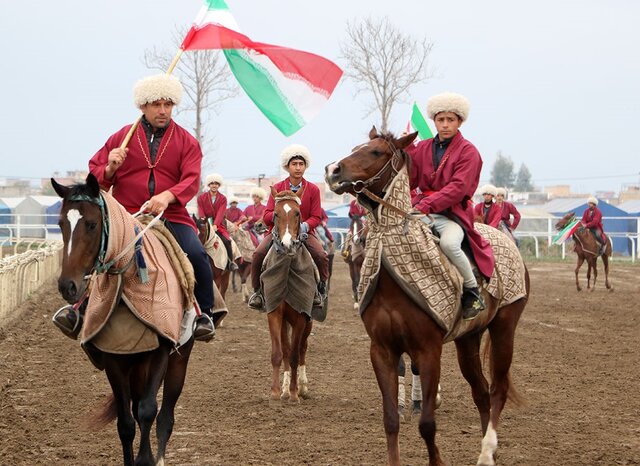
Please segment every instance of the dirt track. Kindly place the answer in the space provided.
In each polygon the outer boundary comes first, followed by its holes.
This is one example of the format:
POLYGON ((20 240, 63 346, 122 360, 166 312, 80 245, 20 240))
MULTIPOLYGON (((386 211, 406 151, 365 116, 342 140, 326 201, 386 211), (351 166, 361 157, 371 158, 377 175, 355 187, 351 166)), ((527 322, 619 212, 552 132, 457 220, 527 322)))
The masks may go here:
MULTIPOLYGON (((359 318, 351 308, 347 268, 336 259, 328 320, 314 327, 308 358, 311 398, 295 406, 268 401, 270 346, 265 316, 245 308, 237 293, 227 297, 232 312, 213 343, 195 345, 185 389, 178 405, 176 424, 166 460, 171 465, 381 465, 387 461, 379 393, 368 356, 368 337, 359 318)), ((512 375, 517 388, 526 397, 527 405, 519 409, 507 404, 498 433, 500 465, 640 465, 640 323, 638 300, 640 293, 640 267, 613 264, 611 278, 616 292, 608 294, 601 285, 595 293, 577 293, 573 284, 573 261, 557 264, 529 263, 532 280, 532 297, 518 328, 512 375)), ((63 337, 50 322, 51 313, 63 304, 52 282, 20 308, 20 317, 0 328, 0 465, 94 465, 121 464, 121 452, 114 423, 98 433, 88 433, 82 426, 82 418, 110 392, 105 376, 90 364, 77 343, 63 337)), ((438 443, 444 459, 451 465, 474 465, 480 449, 480 423, 467 385, 458 372, 453 345, 447 345, 443 357, 442 381, 444 402, 438 413, 438 443)), ((426 464, 426 449, 414 421, 401 425, 402 464, 426 464)))

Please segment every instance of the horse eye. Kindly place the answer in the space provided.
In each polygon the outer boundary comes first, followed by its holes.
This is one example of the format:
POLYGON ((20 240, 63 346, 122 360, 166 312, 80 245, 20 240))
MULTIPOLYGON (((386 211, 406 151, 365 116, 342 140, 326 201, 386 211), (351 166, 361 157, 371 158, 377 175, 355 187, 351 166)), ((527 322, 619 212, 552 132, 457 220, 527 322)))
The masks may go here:
POLYGON ((86 227, 88 231, 92 231, 96 229, 97 225, 97 222, 91 222, 87 221, 86 223, 86 227))

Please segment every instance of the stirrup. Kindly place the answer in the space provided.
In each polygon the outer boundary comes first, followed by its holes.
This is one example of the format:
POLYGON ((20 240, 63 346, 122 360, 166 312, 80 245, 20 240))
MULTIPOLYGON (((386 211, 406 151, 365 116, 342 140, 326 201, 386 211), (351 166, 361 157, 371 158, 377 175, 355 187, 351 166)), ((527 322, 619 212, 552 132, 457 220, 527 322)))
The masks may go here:
POLYGON ((250 297, 247 303, 250 308, 256 310, 260 311, 264 311, 264 298, 261 292, 262 291, 255 291, 250 297))
POLYGON ((203 313, 195 319, 193 325, 193 332, 194 340, 198 341, 209 342, 214 338, 215 334, 215 327, 212 320, 210 316, 204 313, 203 313))
POLYGON ((72 305, 68 304, 56 311, 52 318, 52 322, 61 330, 63 334, 76 341, 82 327, 83 319, 79 311, 72 305), (69 316, 75 316, 72 318, 69 316))

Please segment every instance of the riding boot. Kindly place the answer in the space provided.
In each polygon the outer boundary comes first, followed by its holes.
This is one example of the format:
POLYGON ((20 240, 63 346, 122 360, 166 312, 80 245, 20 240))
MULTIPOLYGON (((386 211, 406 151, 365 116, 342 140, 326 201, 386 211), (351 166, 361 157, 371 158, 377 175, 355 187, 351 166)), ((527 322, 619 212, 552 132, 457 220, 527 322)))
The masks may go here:
POLYGON ((464 288, 462 296, 462 316, 463 320, 473 320, 479 313, 479 312, 485 309, 485 304, 478 287, 473 288, 464 288))
POLYGON ((247 305, 252 309, 260 311, 265 311, 264 305, 265 306, 264 298, 260 289, 256 289, 249 299, 247 305))
POLYGON ((327 296, 327 286, 325 281, 320 281, 317 286, 317 292, 314 296, 313 305, 314 307, 321 306, 322 306, 323 303, 327 296))
POLYGON ((207 342, 212 340, 215 335, 215 327, 212 320, 210 315, 211 311, 203 311, 200 316, 198 316, 194 322, 193 334, 195 340, 207 342))

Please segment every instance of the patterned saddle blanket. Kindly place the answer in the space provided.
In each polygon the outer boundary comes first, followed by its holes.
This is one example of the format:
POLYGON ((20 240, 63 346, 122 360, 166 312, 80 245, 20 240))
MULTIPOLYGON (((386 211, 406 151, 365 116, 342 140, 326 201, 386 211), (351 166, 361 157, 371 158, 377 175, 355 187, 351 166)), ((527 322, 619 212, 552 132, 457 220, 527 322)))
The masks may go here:
MULTIPOLYGON (((430 228, 420 220, 407 220, 398 213, 381 205, 377 208, 376 215, 368 213, 369 227, 365 255, 358 291, 361 314, 365 311, 375 291, 382 263, 403 290, 450 335, 461 315, 462 278, 457 270, 442 253, 430 228)), ((524 263, 516 246, 507 236, 494 228, 481 224, 476 224, 477 230, 491 243, 496 263, 490 282, 481 284, 483 288, 499 301, 498 307, 502 307, 526 296, 524 263)), ((407 172, 404 167, 387 190, 384 200, 405 212, 411 211, 411 205, 407 172)))

